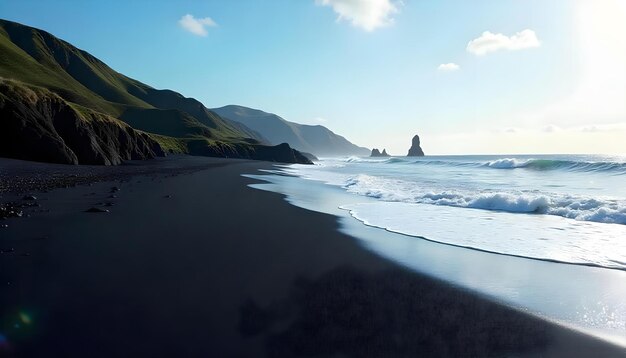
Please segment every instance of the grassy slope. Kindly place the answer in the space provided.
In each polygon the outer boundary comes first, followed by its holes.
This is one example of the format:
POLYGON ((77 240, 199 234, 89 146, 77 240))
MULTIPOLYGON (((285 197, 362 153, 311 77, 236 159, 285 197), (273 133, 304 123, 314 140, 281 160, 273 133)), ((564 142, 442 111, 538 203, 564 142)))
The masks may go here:
POLYGON ((131 126, 113 117, 103 113, 66 100, 57 94, 45 88, 0 77, 0 138, 0 152, 11 157, 23 159, 33 159, 58 163, 71 164, 85 163, 90 164, 118 164, 120 160, 136 158, 143 159, 162 154, 162 150, 151 139, 149 134, 134 130, 131 126))
POLYGON ((72 102, 107 113, 121 113, 121 108, 104 100, 90 91, 85 87, 63 71, 56 71, 40 63, 19 47, 13 43, 0 22, 0 76, 18 80, 23 82, 46 88, 60 95, 66 99, 72 102))
POLYGON ((48 89, 74 104, 123 120, 135 128, 152 134, 155 139, 176 152, 188 152, 187 143, 193 141, 197 146, 198 141, 207 145, 222 142, 234 144, 251 143, 247 138, 262 139, 258 134, 222 118, 207 109, 195 99, 187 98, 173 91, 156 89, 116 72, 97 58, 46 32, 8 21, 0 20, 0 77, 10 78, 48 89))
POLYGON ((129 127, 127 124, 115 118, 76 103, 68 102, 54 92, 43 87, 25 83, 20 81, 0 77, 0 96, 5 100, 9 100, 14 97, 18 97, 24 99, 28 102, 34 104, 42 99, 46 99, 57 100, 70 106, 76 113, 78 119, 85 122, 102 121, 110 122, 113 125, 119 127, 129 127))

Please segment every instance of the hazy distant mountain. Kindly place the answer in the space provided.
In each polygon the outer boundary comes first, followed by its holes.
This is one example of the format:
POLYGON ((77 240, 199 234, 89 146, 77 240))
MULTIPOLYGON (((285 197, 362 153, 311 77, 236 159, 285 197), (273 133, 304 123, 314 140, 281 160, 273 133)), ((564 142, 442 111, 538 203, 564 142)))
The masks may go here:
POLYGON ((116 164, 122 160, 149 157, 168 151, 201 155, 297 162, 310 162, 288 146, 268 147, 265 139, 258 133, 239 123, 222 118, 197 101, 170 90, 159 90, 119 73, 92 55, 44 31, 9 21, 0 19, 0 156, 67 163, 116 164))
POLYGON ((276 144, 286 142, 299 151, 311 153, 317 156, 361 155, 366 156, 370 154, 369 149, 357 146, 341 136, 334 133, 326 127, 319 125, 305 125, 287 121, 276 114, 269 113, 259 110, 236 105, 230 105, 219 108, 215 108, 211 110, 225 118, 242 123, 247 127, 259 133, 272 144, 276 144))

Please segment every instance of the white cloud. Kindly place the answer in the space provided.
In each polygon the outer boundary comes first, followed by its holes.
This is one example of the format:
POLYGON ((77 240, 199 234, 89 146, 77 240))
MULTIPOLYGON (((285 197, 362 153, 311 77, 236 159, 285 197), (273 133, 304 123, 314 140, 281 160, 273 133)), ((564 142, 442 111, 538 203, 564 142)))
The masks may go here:
POLYGON ((588 133, 599 132, 600 130, 600 128, 599 127, 595 125, 590 125, 592 126, 586 126, 581 128, 580 130, 583 132, 590 132, 588 133))
POLYGON ((533 30, 527 29, 509 37, 500 33, 496 34, 486 31, 479 37, 470 41, 467 46, 467 51, 476 55, 482 56, 490 52, 494 52, 500 50, 518 50, 539 47, 541 44, 536 34, 533 30))
POLYGON ((441 64, 438 66, 438 70, 443 71, 449 72, 456 71, 460 69, 460 66, 454 63, 444 63, 446 64, 441 64))
POLYGON ((617 122, 619 123, 605 124, 595 124, 576 128, 574 129, 585 133, 613 132, 626 132, 626 122, 617 122))
POLYGON ((329 121, 326 119, 321 117, 317 117, 313 120, 320 123, 326 123, 329 121))
POLYGON ((542 130, 543 132, 548 133, 552 133, 556 132, 561 131, 561 128, 555 125, 551 124, 548 125, 543 127, 542 130))
POLYGON ((179 21, 180 26, 186 30, 196 35, 201 36, 206 36, 208 33, 206 27, 216 27, 217 25, 210 17, 200 18, 195 18, 192 14, 187 14, 182 17, 179 21))
POLYGON ((333 11, 338 14, 337 21, 345 20, 350 21, 353 26, 362 28, 367 31, 372 31, 378 28, 387 26, 393 23, 393 15, 399 12, 397 4, 401 4, 401 1, 395 2, 391 0, 315 0, 317 5, 332 7, 333 11))

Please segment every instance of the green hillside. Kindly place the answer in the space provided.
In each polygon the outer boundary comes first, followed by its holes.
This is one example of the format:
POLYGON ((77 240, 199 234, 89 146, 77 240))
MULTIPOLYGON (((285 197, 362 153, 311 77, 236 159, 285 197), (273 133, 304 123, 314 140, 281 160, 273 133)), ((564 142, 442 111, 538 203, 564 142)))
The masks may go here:
POLYGON ((5 20, 0 20, 0 77, 48 90, 68 102, 122 121, 134 128, 151 134, 153 138, 169 151, 205 155, 209 153, 219 153, 224 148, 230 148, 233 155, 250 152, 249 146, 261 146, 269 143, 260 134, 239 123, 225 119, 208 109, 200 102, 170 90, 159 90, 117 72, 90 54, 44 31, 5 20))
POLYGON ((74 103, 69 102, 47 89, 12 80, 0 79, 0 155, 14 158, 66 164, 96 164, 113 165, 120 164, 123 160, 146 159, 164 155, 162 145, 148 134, 134 129, 127 124, 117 119, 74 103))

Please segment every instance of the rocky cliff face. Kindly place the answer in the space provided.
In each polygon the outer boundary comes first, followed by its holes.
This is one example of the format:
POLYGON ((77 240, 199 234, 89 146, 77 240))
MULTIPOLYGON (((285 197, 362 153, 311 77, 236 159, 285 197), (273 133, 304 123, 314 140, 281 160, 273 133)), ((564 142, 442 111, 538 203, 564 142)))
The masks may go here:
POLYGON ((170 90, 159 90, 117 72, 100 60, 45 31, 0 19, 0 83, 4 83, 0 96, 0 156, 60 163, 85 164, 116 164, 126 159, 142 159, 163 154, 163 149, 173 153, 220 156, 273 160, 278 161, 283 157, 287 163, 312 163, 290 149, 271 147, 262 149, 261 144, 276 145, 287 141, 271 142, 255 131, 238 122, 226 119, 209 110, 200 102, 170 90))
POLYGON ((389 155, 386 151, 386 149, 383 149, 382 153, 376 148, 374 148, 371 153, 370 157, 389 157, 389 155))
POLYGON ((43 89, 28 87, 18 82, 0 79, 0 156, 29 160, 66 164, 85 164, 116 165, 125 160, 146 159, 164 155, 162 147, 147 134, 136 130, 118 120, 106 115, 69 103, 57 95, 43 89))
POLYGON ((420 146, 420 139, 418 135, 415 135, 412 140, 412 145, 408 152, 407 156, 411 157, 416 156, 423 156, 425 155, 421 147, 420 146))
POLYGON ((260 160, 267 161, 287 163, 313 164, 311 160, 298 151, 293 149, 286 143, 274 146, 269 146, 257 144, 236 144, 224 142, 215 142, 209 143, 205 141, 195 141, 188 144, 191 154, 196 155, 231 158, 260 160))

